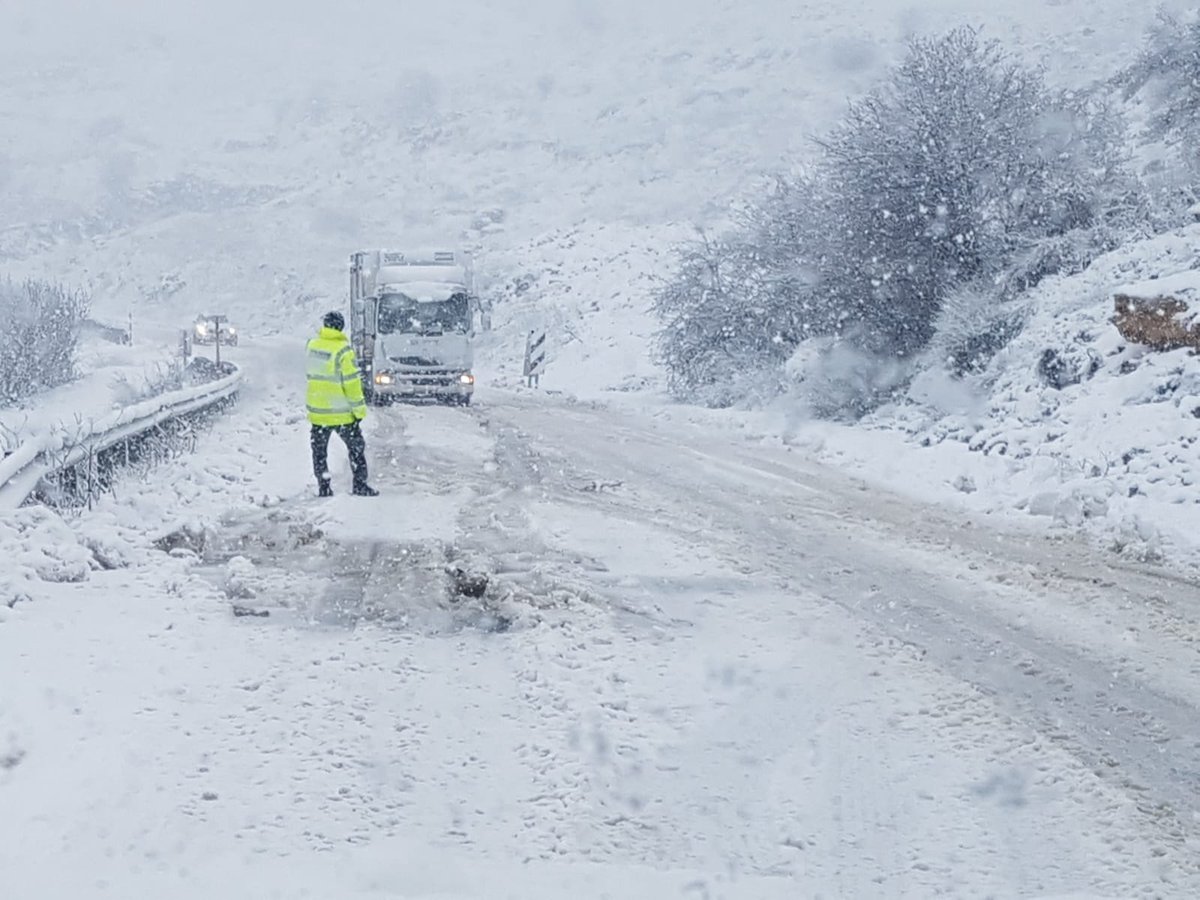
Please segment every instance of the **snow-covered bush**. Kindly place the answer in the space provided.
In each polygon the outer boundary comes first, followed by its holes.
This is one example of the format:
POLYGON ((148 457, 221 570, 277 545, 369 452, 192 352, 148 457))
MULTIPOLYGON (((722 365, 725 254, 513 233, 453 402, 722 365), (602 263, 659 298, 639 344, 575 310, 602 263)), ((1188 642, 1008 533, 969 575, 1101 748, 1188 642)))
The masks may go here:
POLYGON ((836 286, 846 306, 858 307, 866 346, 878 352, 906 356, 925 347, 945 299, 965 284, 993 281, 1023 289, 1065 265, 1076 270, 1089 256, 1108 248, 1100 237, 1096 249, 1069 254, 1063 248, 1038 253, 1043 243, 1097 225, 1104 217, 1102 207, 1121 175, 1118 120, 1110 113, 1100 117, 1073 95, 1052 95, 1038 72, 1018 62, 993 41, 983 42, 973 29, 960 28, 940 38, 912 40, 907 57, 887 83, 851 105, 843 122, 824 142, 831 189, 842 199, 829 233, 837 236, 834 250, 845 274, 836 286), (1018 279, 1009 279, 1009 268, 1019 259, 1025 262, 1018 279))
POLYGON ((1095 375, 1102 367, 1102 360, 1093 349, 1070 346, 1062 349, 1049 347, 1044 350, 1038 360, 1036 371, 1043 384, 1057 391, 1080 383, 1095 375))
POLYGON ((34 506, 13 511, 0 520, 0 551, 6 563, 0 573, 0 607, 12 607, 21 602, 34 599, 39 582, 65 583, 86 580, 92 568, 93 556, 62 519, 44 507, 34 506))
POLYGON ((129 406, 171 391, 179 390, 184 386, 185 372, 181 364, 176 363, 159 362, 146 368, 136 375, 128 372, 121 372, 114 376, 112 384, 114 400, 123 406, 129 406))
POLYGON ((770 368, 784 361, 794 341, 785 331, 789 317, 778 305, 783 293, 771 289, 769 267, 751 241, 703 237, 681 251, 679 273, 655 292, 655 309, 666 325, 659 335, 656 353, 668 372, 668 387, 677 396, 715 406, 726 406, 738 398, 732 387, 746 373, 770 368))
POLYGON ((0 282, 0 319, 5 324, 0 330, 0 407, 37 391, 63 383, 75 376, 75 356, 81 324, 88 314, 90 299, 83 291, 72 291, 58 285, 32 280, 19 284, 4 280, 0 282))
POLYGON ((981 372, 987 364, 1020 330, 1026 314, 1024 307, 1015 301, 1004 302, 994 287, 977 284, 969 284, 953 291, 945 298, 934 322, 934 333, 930 346, 930 355, 934 363, 956 375, 981 372))
POLYGON ((759 203, 739 211, 736 231, 719 239, 705 235, 679 249, 679 270, 654 291, 654 308, 664 326, 657 336, 656 355, 668 372, 668 388, 679 398, 721 407, 745 398, 745 388, 777 383, 780 367, 803 338, 836 330, 840 314, 836 308, 821 301, 821 260, 812 252, 820 248, 816 236, 824 203, 814 183, 804 178, 780 179, 759 203))
POLYGON ((786 364, 786 371, 791 382, 789 399, 805 417, 854 421, 859 419, 896 394, 906 383, 911 374, 912 363, 891 357, 881 357, 833 337, 813 338, 800 344, 786 364))

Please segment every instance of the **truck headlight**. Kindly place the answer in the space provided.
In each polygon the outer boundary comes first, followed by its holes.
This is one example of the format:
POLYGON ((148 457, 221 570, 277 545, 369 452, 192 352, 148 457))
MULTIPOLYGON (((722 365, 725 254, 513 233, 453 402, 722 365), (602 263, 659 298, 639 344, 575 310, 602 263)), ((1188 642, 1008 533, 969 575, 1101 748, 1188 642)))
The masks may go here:
POLYGON ((201 336, 206 335, 208 330, 207 325, 199 323, 195 325, 195 330, 197 334, 201 336))
POLYGON ((393 383, 393 376, 387 372, 376 373, 374 377, 374 382, 379 385, 389 385, 393 383))
POLYGON ((473 374, 469 373, 464 373, 459 376, 459 380, 460 384, 467 385, 473 384, 475 380, 473 374))

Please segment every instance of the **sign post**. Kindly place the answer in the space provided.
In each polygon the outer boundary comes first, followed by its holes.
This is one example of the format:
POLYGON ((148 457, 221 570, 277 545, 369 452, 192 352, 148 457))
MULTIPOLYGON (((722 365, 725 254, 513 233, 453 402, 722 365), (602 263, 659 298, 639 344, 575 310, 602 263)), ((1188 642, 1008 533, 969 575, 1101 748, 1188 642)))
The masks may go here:
POLYGON ((215 364, 219 372, 221 367, 220 351, 221 339, 221 323, 227 320, 227 316, 220 314, 210 314, 205 317, 212 321, 214 325, 215 364))
POLYGON ((527 380, 527 387, 534 387, 539 384, 541 375, 545 367, 545 344, 546 336, 545 332, 530 331, 527 336, 524 358, 523 375, 527 380))

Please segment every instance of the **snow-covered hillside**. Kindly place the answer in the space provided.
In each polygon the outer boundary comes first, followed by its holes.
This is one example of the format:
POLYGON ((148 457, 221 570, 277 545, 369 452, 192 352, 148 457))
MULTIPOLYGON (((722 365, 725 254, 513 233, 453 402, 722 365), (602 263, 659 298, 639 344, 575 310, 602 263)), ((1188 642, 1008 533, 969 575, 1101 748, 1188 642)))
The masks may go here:
POLYGON ((1180 272, 1194 284, 1200 260, 1200 227, 1193 227, 1134 244, 1099 259, 1080 276, 1044 283, 1026 299, 1032 314, 1025 330, 1003 353, 986 379, 982 415, 942 418, 925 433, 966 440, 974 451, 1009 457, 1007 481, 1022 480, 1028 494, 1020 500, 1035 513, 1051 514, 1075 525, 1085 518, 1108 518, 1119 534, 1157 546, 1158 531, 1168 531, 1186 557, 1200 527, 1200 499, 1194 490, 1200 474, 1200 372, 1190 351, 1157 352, 1124 340, 1113 323, 1114 297, 1131 285, 1153 279, 1168 296, 1181 296, 1180 272), (1057 354, 1068 370, 1063 380, 1081 383, 1054 385, 1036 365, 1047 352, 1057 354))
POLYGON ((1135 558, 1168 558, 1177 565, 1192 565, 1200 531, 1200 500, 1194 488, 1200 476, 1200 395, 1195 354, 1185 349, 1162 353, 1124 340, 1113 322, 1115 295, 1157 286, 1167 295, 1189 297, 1198 282, 1200 226, 1192 226, 1123 247, 1102 257, 1077 276, 1050 279, 1020 299, 1028 317, 1022 333, 980 375, 954 379, 935 361, 926 364, 902 397, 852 427, 811 420, 796 397, 785 395, 761 413, 690 414, 708 421, 726 419, 758 440, 783 441, 895 489, 940 503, 1009 518, 1031 514, 1068 529, 1082 528, 1106 546, 1135 558))

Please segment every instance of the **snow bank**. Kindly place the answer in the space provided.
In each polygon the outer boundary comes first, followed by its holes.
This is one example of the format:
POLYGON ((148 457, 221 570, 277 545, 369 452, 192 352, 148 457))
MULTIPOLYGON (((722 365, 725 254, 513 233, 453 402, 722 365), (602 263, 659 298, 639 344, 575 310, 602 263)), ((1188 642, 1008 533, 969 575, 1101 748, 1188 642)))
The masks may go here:
POLYGON ((0 518, 0 546, 4 551, 5 566, 0 567, 0 621, 18 603, 36 599, 42 582, 60 583, 86 581, 94 563, 93 554, 65 521, 44 507, 31 507, 17 510, 0 518))

